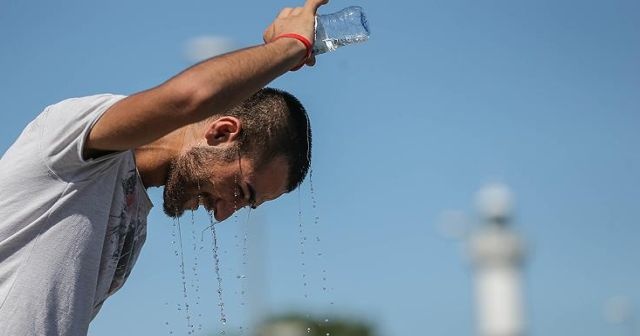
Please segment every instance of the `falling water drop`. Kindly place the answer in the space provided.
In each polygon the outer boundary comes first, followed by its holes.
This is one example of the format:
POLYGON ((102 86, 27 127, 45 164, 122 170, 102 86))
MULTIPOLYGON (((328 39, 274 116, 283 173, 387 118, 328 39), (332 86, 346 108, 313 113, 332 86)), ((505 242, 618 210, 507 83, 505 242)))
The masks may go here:
POLYGON ((166 321, 165 324, 166 328, 168 328, 168 334, 171 335, 173 334, 173 330, 172 332, 170 325, 168 321, 166 321))
MULTIPOLYGON (((199 251, 197 245, 196 230, 195 215, 193 209, 191 212, 191 237, 193 245, 193 252, 194 264, 192 268, 192 278, 193 280, 191 286, 195 294, 195 310, 200 310, 200 290, 199 271, 198 267, 199 259, 199 251)), ((201 318, 202 314, 199 314, 197 316, 201 318)), ((197 321, 193 321, 198 323, 199 327, 201 324, 197 321)), ((192 325, 192 332, 195 333, 192 325)), ((200 320, 199 319, 194 320, 200 320)))
MULTIPOLYGON (((220 271, 220 262, 218 252, 218 242, 216 230, 216 226, 217 222, 214 220, 214 216, 213 212, 209 212, 209 214, 211 225, 210 227, 212 232, 213 251, 214 265, 218 287, 217 291, 220 311, 220 320, 223 326, 225 326, 227 321, 224 309, 223 293, 222 284, 222 279, 220 271)), ((221 332, 223 336, 225 333, 224 328, 221 332)))
POLYGON ((305 251, 305 242, 307 238, 304 233, 302 208, 301 193, 298 189, 298 219, 299 221, 298 226, 298 230, 300 242, 301 267, 303 283, 303 295, 305 299, 309 298, 308 288, 306 280, 307 276, 306 269, 306 265, 304 261, 305 251))
MULTIPOLYGON (((314 221, 314 227, 317 233, 315 240, 315 244, 317 251, 316 255, 318 258, 319 263, 322 267, 321 283, 321 287, 325 297, 330 302, 330 306, 333 307, 334 302, 330 299, 331 295, 328 290, 327 272, 325 266, 323 247, 321 244, 320 231, 320 217, 317 212, 318 212, 318 204, 316 196, 314 183, 313 178, 313 168, 310 168, 309 173, 309 179, 310 193, 313 211, 314 221)), ((325 323, 327 323, 329 319, 325 319, 325 323)))
POLYGON ((175 219, 175 224, 177 228, 178 235, 179 257, 180 264, 179 265, 183 290, 183 297, 185 301, 185 315, 187 324, 187 328, 190 333, 191 325, 192 325, 189 307, 190 307, 189 302, 187 289, 187 285, 185 267, 184 258, 183 239, 181 231, 181 225, 180 221, 177 216, 175 219))
MULTIPOLYGON (((242 270, 247 272, 248 256, 248 233, 250 223, 251 213, 251 208, 248 208, 247 215, 244 227, 238 226, 237 228, 242 230, 242 270)), ((247 297, 246 295, 247 283, 247 278, 244 274, 240 279, 240 288, 241 292, 240 301, 240 305, 243 309, 246 305, 247 297)), ((240 336, 244 336, 244 328, 240 325, 240 336)))

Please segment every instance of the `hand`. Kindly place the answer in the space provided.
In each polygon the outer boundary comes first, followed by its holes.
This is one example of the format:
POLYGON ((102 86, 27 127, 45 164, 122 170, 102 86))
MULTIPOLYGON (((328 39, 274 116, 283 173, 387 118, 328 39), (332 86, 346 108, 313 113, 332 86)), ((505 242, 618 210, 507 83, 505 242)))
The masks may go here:
MULTIPOLYGON (((315 37, 315 18, 318 8, 323 5, 328 3, 329 0, 307 0, 304 7, 288 8, 283 8, 276 18, 264 32, 263 37, 264 42, 268 43, 281 34, 293 33, 305 36, 313 45, 315 37)), ((315 57, 311 56, 306 61, 306 65, 313 66, 315 63, 315 57)))

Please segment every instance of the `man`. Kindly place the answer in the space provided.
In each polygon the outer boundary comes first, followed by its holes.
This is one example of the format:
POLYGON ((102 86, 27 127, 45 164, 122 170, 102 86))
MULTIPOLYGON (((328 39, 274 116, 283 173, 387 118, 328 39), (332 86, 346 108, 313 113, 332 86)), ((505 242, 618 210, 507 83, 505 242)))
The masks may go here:
POLYGON ((185 210, 204 205, 221 222, 238 209, 247 206, 256 207, 296 188, 306 176, 310 157, 310 131, 307 116, 301 104, 291 94, 261 87, 293 68, 315 64, 309 50, 314 38, 315 11, 328 0, 307 0, 304 7, 284 9, 264 33, 265 44, 213 58, 186 70, 157 87, 130 96, 100 95, 66 100, 48 107, 28 126, 0 161, 0 282, 0 335, 86 335, 89 323, 107 298, 122 286, 135 262, 146 235, 146 217, 152 205, 144 189, 164 185, 164 211, 170 216, 180 216, 185 210))

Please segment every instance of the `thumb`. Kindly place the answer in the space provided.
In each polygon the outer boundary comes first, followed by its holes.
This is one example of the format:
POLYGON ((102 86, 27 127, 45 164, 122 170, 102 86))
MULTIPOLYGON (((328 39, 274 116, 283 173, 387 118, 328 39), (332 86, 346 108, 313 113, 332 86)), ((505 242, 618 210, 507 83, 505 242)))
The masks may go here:
POLYGON ((315 15, 319 7, 329 2, 329 0, 307 0, 304 6, 304 11, 305 11, 314 15, 315 15))

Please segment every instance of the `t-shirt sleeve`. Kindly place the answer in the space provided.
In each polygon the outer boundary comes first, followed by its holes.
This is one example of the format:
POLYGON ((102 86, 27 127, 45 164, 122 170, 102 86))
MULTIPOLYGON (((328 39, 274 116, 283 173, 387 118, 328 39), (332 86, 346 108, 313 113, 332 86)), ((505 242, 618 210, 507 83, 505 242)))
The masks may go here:
POLYGON ((92 96, 68 99, 48 107, 41 116, 39 142, 39 151, 42 159, 50 170, 60 178, 64 180, 74 180, 90 178, 92 174, 99 173, 100 169, 97 163, 108 161, 120 156, 122 152, 111 153, 96 159, 85 160, 82 154, 85 143, 91 129, 104 113, 114 104, 125 97, 121 95, 102 94, 92 96))

